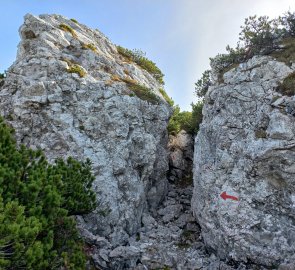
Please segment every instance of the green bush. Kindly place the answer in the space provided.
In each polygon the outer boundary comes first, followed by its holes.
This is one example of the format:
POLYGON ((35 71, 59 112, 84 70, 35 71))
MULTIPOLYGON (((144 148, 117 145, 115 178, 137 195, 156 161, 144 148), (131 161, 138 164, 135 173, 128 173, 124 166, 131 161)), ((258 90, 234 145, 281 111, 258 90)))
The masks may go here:
POLYGON ((5 74, 4 73, 0 73, 0 79, 4 79, 5 78, 5 74))
MULTIPOLYGON (((295 41, 295 13, 288 12, 282 16, 276 19, 270 19, 266 16, 257 17, 256 15, 245 19, 245 22, 239 35, 239 41, 236 46, 236 48, 226 47, 227 54, 219 54, 215 57, 210 59, 212 68, 217 74, 219 83, 223 83, 223 74, 229 70, 235 67, 239 64, 251 58, 255 55, 270 55, 290 65, 291 63, 295 61, 295 51, 294 47, 295 41)), ((208 88, 208 75, 211 71, 205 71, 201 79, 196 84, 196 93, 198 97, 203 97, 208 88)))
POLYGON ((120 54, 128 60, 136 63, 142 68, 149 72, 160 84, 164 84, 164 83, 163 79, 164 75, 161 71, 156 65, 156 64, 147 58, 146 59, 145 53, 140 50, 130 50, 120 46, 117 46, 117 50, 119 54, 120 54))
POLYGON ((130 61, 134 61, 133 58, 134 55, 132 51, 128 49, 121 46, 117 46, 117 50, 119 54, 120 54, 124 57, 128 59, 130 61))
POLYGON ((245 24, 241 28, 243 29, 240 33, 240 40, 242 43, 248 58, 250 58, 254 55, 261 54, 268 54, 278 47, 278 42, 281 37, 283 33, 279 27, 279 20, 277 19, 270 20, 268 16, 262 16, 258 17, 255 15, 245 19, 245 24))
POLYGON ((285 37, 292 36, 290 37, 295 37, 295 13, 291 13, 289 10, 288 12, 283 15, 285 16, 279 17, 280 25, 281 23, 282 27, 283 31, 284 31, 285 37))
POLYGON ((279 43, 284 47, 282 49, 274 51, 270 55, 275 58, 279 61, 283 62, 290 66, 295 62, 295 38, 293 37, 289 37, 282 39, 283 40, 279 43))
POLYGON ((94 178, 91 172, 90 160, 81 163, 69 157, 66 161, 59 159, 53 164, 49 164, 41 151, 34 151, 23 146, 17 147, 15 141, 12 137, 13 132, 0 117, 0 238, 0 269, 25 269, 32 270, 55 269, 85 269, 86 256, 83 250, 83 244, 77 232, 75 220, 73 215, 90 213, 95 207, 95 196, 91 188, 94 178))
POLYGON ((284 15, 276 19, 270 19, 266 16, 257 17, 256 15, 245 19, 245 22, 239 35, 239 41, 237 44, 236 48, 231 48, 227 46, 227 54, 220 54, 210 60, 214 65, 214 67, 217 72, 224 73, 235 65, 243 62, 251 58, 255 55, 267 55, 275 53, 277 57, 282 52, 286 50, 281 48, 281 46, 284 42, 284 40, 291 37, 295 38, 295 13, 288 12, 284 15))
POLYGON ((202 112, 203 102, 199 102, 195 104, 191 103, 192 108, 192 112, 185 111, 181 112, 179 107, 177 104, 174 108, 174 112, 169 121, 168 127, 168 133, 174 135, 178 134, 181 130, 185 130, 188 134, 189 133, 193 135, 196 135, 199 129, 199 126, 202 121, 202 112))
POLYGON ((203 101, 199 101, 196 103, 191 103, 192 109, 192 118, 193 134, 197 134, 199 130, 199 127, 202 122, 203 117, 202 113, 203 105, 203 101))
POLYGON ((205 70, 207 71, 203 72, 202 76, 195 84, 195 91, 196 95, 200 98, 204 97, 207 92, 209 88, 212 84, 211 79, 211 70, 205 70))
POLYGON ((173 102, 172 98, 170 98, 164 89, 160 88, 159 91, 169 105, 172 106, 174 105, 174 100, 173 102))

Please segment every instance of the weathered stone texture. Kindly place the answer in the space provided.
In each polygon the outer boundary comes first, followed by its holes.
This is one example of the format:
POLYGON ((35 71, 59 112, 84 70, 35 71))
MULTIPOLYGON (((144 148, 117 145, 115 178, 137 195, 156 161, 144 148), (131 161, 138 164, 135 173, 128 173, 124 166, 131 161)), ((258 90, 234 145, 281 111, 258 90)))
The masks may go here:
POLYGON ((215 82, 214 86, 210 87, 205 99, 204 114, 203 122, 195 142, 194 165, 194 191, 192 206, 195 215, 202 228, 202 233, 206 246, 216 251, 219 257, 239 260, 250 261, 268 266, 295 262, 295 144, 294 97, 283 96, 276 91, 278 84, 295 69, 294 65, 290 67, 267 56, 261 57, 257 56, 224 74, 223 81, 215 82), (223 200, 220 195, 224 191, 229 195, 238 197, 238 201, 230 199, 223 200))
POLYGON ((89 158, 93 164, 93 171, 96 177, 93 187, 97 195, 99 205, 95 212, 79 220, 86 234, 106 236, 113 246, 125 243, 130 235, 136 233, 141 224, 142 216, 149 206, 155 208, 164 197, 167 191, 167 182, 165 175, 168 168, 168 155, 166 149, 168 138, 166 128, 171 109, 158 91, 160 86, 156 79, 137 65, 118 54, 116 47, 100 32, 57 15, 25 15, 25 22, 20 29, 21 38, 15 63, 9 68, 5 82, 0 91, 0 112, 16 130, 17 141, 34 148, 41 148, 51 160, 60 157, 65 158, 69 156, 82 160, 89 158), (155 105, 137 98, 122 79, 134 81, 151 89, 161 100, 155 105), (85 77, 66 71, 75 64, 87 73, 85 77), (60 24, 67 24, 75 31, 74 35, 59 28, 60 24), (84 44, 92 44, 97 50, 86 49, 84 44))

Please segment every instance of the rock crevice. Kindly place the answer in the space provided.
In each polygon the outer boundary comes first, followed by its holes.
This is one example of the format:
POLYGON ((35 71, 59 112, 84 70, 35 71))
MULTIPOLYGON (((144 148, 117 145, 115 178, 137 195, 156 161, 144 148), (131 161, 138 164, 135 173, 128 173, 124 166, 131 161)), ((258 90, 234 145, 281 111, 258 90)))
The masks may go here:
POLYGON ((79 160, 88 158, 92 161, 95 178, 93 188, 97 196, 98 207, 92 214, 77 217, 79 229, 87 244, 88 252, 92 255, 93 263, 98 269, 215 269, 256 269, 250 262, 262 265, 258 269, 295 265, 295 139, 295 98, 276 92, 281 82, 295 71, 295 65, 288 66, 268 56, 256 56, 224 74, 222 80, 213 82, 205 98, 202 123, 194 145, 192 136, 182 131, 168 140, 167 125, 172 110, 159 91, 161 86, 155 77, 119 53, 116 47, 100 32, 58 15, 45 15, 35 16, 28 14, 20 30, 21 39, 15 63, 8 69, 6 78, 0 81, 0 113, 15 130, 17 142, 43 150, 50 161, 71 156, 79 160), (190 182, 192 166, 194 174, 194 188, 190 182))

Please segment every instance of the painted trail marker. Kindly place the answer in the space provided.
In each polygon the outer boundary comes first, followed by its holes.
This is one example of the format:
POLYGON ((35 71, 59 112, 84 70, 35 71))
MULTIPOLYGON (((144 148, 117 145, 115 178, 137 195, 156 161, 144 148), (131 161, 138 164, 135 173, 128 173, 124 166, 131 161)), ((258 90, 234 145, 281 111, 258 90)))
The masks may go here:
POLYGON ((237 197, 229 195, 227 195, 227 194, 225 191, 221 193, 220 197, 225 200, 228 199, 234 200, 237 201, 239 200, 237 197))

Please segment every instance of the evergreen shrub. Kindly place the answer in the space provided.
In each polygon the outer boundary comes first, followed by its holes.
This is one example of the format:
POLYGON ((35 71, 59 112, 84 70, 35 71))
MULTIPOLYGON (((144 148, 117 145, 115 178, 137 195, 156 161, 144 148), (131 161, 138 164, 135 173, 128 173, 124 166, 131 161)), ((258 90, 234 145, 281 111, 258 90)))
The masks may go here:
POLYGON ((41 151, 29 149, 22 145, 18 148, 13 137, 13 130, 6 125, 0 117, 0 269, 26 269, 33 270, 56 269, 85 269, 86 256, 83 250, 83 242, 78 235, 74 215, 88 214, 96 207, 95 195, 91 188, 94 177, 91 172, 91 164, 89 160, 81 163, 69 157, 66 161, 58 158, 54 164, 49 164, 41 151))

